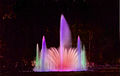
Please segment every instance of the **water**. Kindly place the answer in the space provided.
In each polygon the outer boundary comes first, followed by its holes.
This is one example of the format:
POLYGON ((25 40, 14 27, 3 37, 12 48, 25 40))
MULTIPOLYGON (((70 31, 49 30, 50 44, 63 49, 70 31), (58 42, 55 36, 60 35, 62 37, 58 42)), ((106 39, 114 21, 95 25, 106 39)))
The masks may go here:
POLYGON ((60 57, 61 67, 61 71, 63 68, 62 64, 63 66, 63 48, 70 48, 71 46, 71 34, 70 30, 68 26, 68 24, 66 20, 63 15, 61 15, 60 24, 60 51, 59 49, 60 53, 60 57))
POLYGON ((81 45, 80 37, 78 36, 77 44, 77 48, 72 48, 71 45, 72 45, 71 38, 71 33, 67 22, 63 15, 61 15, 60 24, 60 47, 58 48, 50 47, 52 48, 47 49, 46 45, 45 36, 43 36, 42 43, 42 48, 40 52, 39 48, 37 43, 36 51, 36 55, 35 66, 33 70, 36 72, 54 71, 86 71, 87 69, 86 60, 87 62, 86 58, 85 47, 81 45))

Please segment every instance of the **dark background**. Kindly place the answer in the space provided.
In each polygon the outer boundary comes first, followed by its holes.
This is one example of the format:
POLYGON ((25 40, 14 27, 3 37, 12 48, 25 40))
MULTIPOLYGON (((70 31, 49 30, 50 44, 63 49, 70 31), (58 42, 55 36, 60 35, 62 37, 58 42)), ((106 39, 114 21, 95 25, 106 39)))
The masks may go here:
POLYGON ((100 64, 105 63, 111 63, 115 64, 119 62, 120 55, 119 52, 119 32, 118 34, 119 28, 118 29, 119 24, 118 19, 119 15, 118 8, 118 0, 0 0, 0 56, 3 58, 15 61, 21 58, 29 58, 34 59, 36 50, 36 45, 38 42, 41 49, 42 37, 44 34, 46 38, 47 47, 54 47, 58 48, 59 46, 59 31, 60 17, 63 13, 65 17, 68 22, 69 25, 72 33, 72 41, 73 47, 76 47, 77 41, 77 36, 80 35, 82 43, 86 46, 87 57, 89 61, 92 61, 100 64))

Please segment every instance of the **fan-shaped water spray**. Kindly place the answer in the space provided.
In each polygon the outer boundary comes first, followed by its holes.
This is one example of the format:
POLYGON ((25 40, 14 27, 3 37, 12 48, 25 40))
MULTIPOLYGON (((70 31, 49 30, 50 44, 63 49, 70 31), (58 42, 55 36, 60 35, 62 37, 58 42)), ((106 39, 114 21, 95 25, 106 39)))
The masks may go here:
POLYGON ((33 70, 38 72, 39 71, 44 71, 42 72, 47 71, 83 71, 87 70, 86 61, 85 49, 84 45, 82 49, 82 47, 80 39, 80 38, 78 35, 77 48, 72 48, 71 45, 72 45, 71 40, 71 33, 67 23, 66 20, 63 15, 61 15, 60 24, 60 47, 58 49, 53 47, 54 48, 51 48, 47 49, 46 44, 45 37, 43 36, 42 44, 42 48, 40 52, 39 48, 37 43, 36 52, 36 59, 35 63, 36 62, 35 66, 33 70))

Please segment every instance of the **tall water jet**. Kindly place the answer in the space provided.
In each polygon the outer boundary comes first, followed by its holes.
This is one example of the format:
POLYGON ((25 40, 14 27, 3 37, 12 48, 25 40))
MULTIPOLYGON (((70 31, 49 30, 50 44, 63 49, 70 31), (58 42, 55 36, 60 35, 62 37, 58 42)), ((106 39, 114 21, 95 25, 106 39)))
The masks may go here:
POLYGON ((77 41, 77 45, 78 57, 79 60, 78 61, 79 66, 78 64, 78 70, 81 70, 81 41, 79 35, 77 41))
POLYGON ((61 68, 62 70, 63 58, 63 49, 66 48, 70 48, 72 44, 71 41, 71 34, 70 30, 68 26, 68 24, 66 20, 63 15, 62 13, 60 21, 60 56, 61 64, 61 68))
POLYGON ((39 50, 39 46, 37 42, 36 49, 36 57, 35 68, 32 70, 37 71, 38 71, 40 67, 40 60, 39 55, 40 57, 39 50))
POLYGON ((44 35, 42 41, 42 47, 41 52, 40 56, 41 54, 40 58, 40 62, 41 62, 40 66, 40 70, 43 71, 45 71, 45 64, 46 52, 47 48, 46 47, 46 43, 44 35))
POLYGON ((85 46, 83 46, 81 54, 81 69, 84 71, 88 70, 87 69, 87 62, 86 57, 85 46))

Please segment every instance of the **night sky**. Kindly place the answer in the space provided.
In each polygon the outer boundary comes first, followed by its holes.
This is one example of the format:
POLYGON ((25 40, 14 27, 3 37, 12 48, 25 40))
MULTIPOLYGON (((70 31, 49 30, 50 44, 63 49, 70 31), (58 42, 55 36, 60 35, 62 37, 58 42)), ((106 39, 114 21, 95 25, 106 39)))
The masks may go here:
POLYGON ((35 51, 36 43, 39 43, 41 49, 41 44, 42 36, 45 35, 46 39, 47 47, 59 47, 59 31, 60 17, 63 13, 68 23, 72 32, 73 47, 77 46, 76 45, 76 40, 78 35, 80 35, 81 39, 81 40, 86 47, 86 51, 91 53, 91 61, 95 61, 98 60, 98 63, 102 58, 102 61, 106 61, 110 62, 111 58, 113 61, 119 57, 119 49, 118 45, 119 41, 118 34, 118 0, 16 0, 0 0, 0 7, 4 7, 0 9, 1 13, 0 14, 0 39, 2 43, 4 49, 1 50, 3 50, 0 54, 6 57, 6 58, 17 59, 21 57, 26 57, 31 58, 35 57, 35 51), (90 42, 90 47, 89 45, 90 42))

